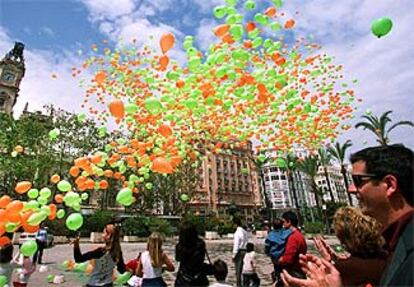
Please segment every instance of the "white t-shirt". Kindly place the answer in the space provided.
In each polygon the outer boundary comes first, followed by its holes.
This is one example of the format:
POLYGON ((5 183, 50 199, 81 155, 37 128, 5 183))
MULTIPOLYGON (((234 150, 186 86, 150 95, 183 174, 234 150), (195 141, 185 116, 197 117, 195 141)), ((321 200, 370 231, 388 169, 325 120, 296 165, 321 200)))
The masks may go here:
POLYGON ((219 282, 217 282, 211 285, 208 286, 210 287, 231 287, 232 285, 225 283, 219 282))
POLYGON ((143 278, 149 278, 147 279, 162 277, 162 267, 153 267, 151 262, 151 258, 149 252, 150 251, 146 251, 141 254, 141 258, 140 258, 142 265, 143 274, 143 278))
POLYGON ((243 260, 243 265, 242 274, 251 274, 255 273, 255 252, 253 251, 246 253, 243 260))
POLYGON ((245 250, 248 242, 247 232, 241 227, 237 227, 235 234, 234 232, 233 249, 233 256, 235 256, 240 249, 245 250))

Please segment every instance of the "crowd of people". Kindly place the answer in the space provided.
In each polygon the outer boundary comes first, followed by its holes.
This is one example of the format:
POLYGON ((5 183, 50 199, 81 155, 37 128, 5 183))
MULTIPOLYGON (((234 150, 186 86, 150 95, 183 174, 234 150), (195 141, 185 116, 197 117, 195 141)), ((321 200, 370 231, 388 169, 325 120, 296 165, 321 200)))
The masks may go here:
MULTIPOLYGON (((414 162, 413 151, 401 145, 365 148, 351 156, 353 184, 348 191, 355 194, 360 204, 360 208, 348 207, 341 208, 334 214, 333 225, 336 236, 347 252, 337 254, 320 235, 313 238, 314 244, 321 256, 308 253, 306 241, 298 226, 299 222, 297 214, 291 211, 283 213, 282 218, 272 221, 272 228, 265 241, 265 253, 270 257, 269 264, 273 264, 272 278, 275 286, 331 287, 354 286, 414 286, 413 249, 414 234, 413 225, 413 180, 414 162)), ((79 263, 94 259, 94 263, 87 287, 113 286, 113 272, 115 268, 121 273, 128 271, 134 275, 128 282, 128 286, 168 286, 163 278, 163 271, 174 272, 176 268, 171 257, 163 249, 163 236, 155 231, 149 236, 146 250, 138 254, 136 259, 125 264, 120 242, 120 227, 115 224, 107 224, 103 232, 104 245, 91 251, 81 253, 78 237, 73 241, 74 261, 79 263)), ((175 261, 179 264, 174 286, 180 287, 193 286, 209 286, 220 287, 231 286, 226 280, 229 266, 222 260, 211 261, 204 241, 199 235, 196 227, 192 222, 181 222, 178 241, 175 247, 175 261), (217 282, 210 285, 208 276, 214 276, 217 282)), ((237 287, 260 287, 260 279, 258 275, 254 243, 248 241, 248 236, 240 218, 235 217, 233 221, 235 228, 232 255, 235 271, 237 287)), ((19 279, 13 282, 14 286, 26 286, 31 274, 36 270, 36 263, 41 263, 42 247, 34 259, 18 254, 13 259, 13 245, 9 244, 0 250, 0 274, 8 279, 6 286, 12 286, 12 273, 15 268, 20 268, 19 279)), ((40 232, 36 238, 40 245, 44 246, 46 235, 40 232)))

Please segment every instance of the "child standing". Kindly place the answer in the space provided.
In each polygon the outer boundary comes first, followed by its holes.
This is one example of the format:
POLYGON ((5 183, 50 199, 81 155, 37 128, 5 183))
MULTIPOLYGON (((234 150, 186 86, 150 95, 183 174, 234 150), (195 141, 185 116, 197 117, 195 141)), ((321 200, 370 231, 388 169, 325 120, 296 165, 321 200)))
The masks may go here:
POLYGON ((214 277, 216 278, 217 282, 209 286, 212 287, 231 287, 232 285, 226 283, 226 279, 228 272, 228 268, 226 263, 222 260, 219 259, 214 262, 214 277))
POLYGON ((28 284, 29 279, 32 274, 36 270, 36 266, 33 262, 29 256, 25 256, 22 254, 20 254, 20 259, 18 263, 20 267, 20 269, 18 275, 18 280, 14 282, 13 281, 13 286, 16 287, 26 287, 28 284))
POLYGON ((165 265, 167 271, 173 272, 175 268, 171 260, 168 256, 162 249, 163 240, 161 234, 154 232, 149 236, 147 244, 147 250, 141 254, 140 260, 140 264, 138 264, 137 272, 136 272, 138 276, 142 276, 142 287, 165 287, 167 286, 165 282, 162 277, 163 266, 165 265))
POLYGON ((246 287, 256 287, 260 286, 260 280, 256 272, 256 264, 255 259, 254 244, 252 243, 247 243, 246 248, 246 254, 243 260, 243 268, 242 272, 243 276, 243 286, 246 287))

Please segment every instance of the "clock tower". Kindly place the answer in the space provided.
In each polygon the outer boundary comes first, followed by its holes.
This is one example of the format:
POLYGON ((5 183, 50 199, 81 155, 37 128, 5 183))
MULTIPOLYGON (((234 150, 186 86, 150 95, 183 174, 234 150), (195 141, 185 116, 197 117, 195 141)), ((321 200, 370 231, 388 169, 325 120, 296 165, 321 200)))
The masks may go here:
POLYGON ((14 48, 4 56, 0 63, 0 112, 4 112, 11 115, 13 112, 13 107, 17 100, 19 89, 20 84, 23 77, 25 73, 25 66, 23 54, 24 44, 19 42, 15 42, 14 48))

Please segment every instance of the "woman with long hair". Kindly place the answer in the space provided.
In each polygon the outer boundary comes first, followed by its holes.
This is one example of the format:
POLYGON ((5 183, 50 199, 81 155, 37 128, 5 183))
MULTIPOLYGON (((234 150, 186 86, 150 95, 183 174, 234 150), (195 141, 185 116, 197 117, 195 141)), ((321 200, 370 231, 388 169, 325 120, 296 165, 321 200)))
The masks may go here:
POLYGON ((140 264, 138 264, 138 269, 136 272, 138 276, 142 276, 142 287, 165 287, 167 286, 165 282, 162 277, 163 268, 164 264, 167 271, 173 272, 175 268, 171 260, 166 253, 162 250, 163 239, 162 235, 157 232, 153 232, 149 237, 147 243, 147 250, 141 254, 140 259, 140 264))
POLYGON ((209 282, 207 278, 208 273, 206 269, 206 264, 204 264, 205 257, 207 253, 205 243, 198 235, 198 231, 193 223, 186 221, 181 224, 179 232, 179 241, 176 246, 175 260, 180 262, 180 264, 175 283, 175 287, 194 286, 208 286, 209 282))
POLYGON ((113 287, 113 270, 116 266, 120 273, 125 273, 125 267, 120 242, 120 228, 113 224, 109 224, 104 227, 102 239, 103 238, 105 245, 94 250, 82 254, 79 245, 79 236, 74 241, 74 258, 76 263, 79 263, 94 259, 95 261, 94 267, 89 280, 87 287, 113 287))

